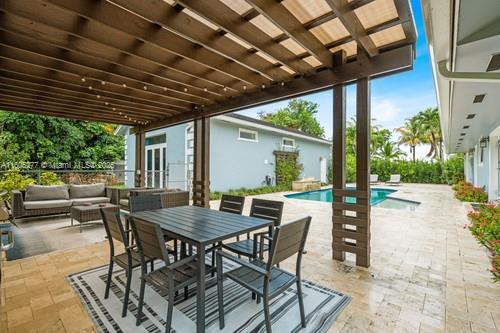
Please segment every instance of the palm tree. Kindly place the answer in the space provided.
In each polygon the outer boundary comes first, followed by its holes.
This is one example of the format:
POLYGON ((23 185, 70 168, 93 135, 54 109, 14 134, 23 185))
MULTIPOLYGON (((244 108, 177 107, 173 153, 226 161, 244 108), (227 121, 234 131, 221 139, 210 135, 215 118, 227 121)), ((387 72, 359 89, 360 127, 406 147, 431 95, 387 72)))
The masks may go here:
POLYGON ((403 126, 395 130, 400 134, 399 143, 410 146, 410 151, 413 157, 413 162, 416 162, 415 149, 416 146, 422 143, 422 128, 420 122, 416 116, 406 120, 403 126))
POLYGON ((422 138, 424 142, 430 144, 430 149, 427 155, 427 157, 442 159, 443 155, 442 142, 442 137, 440 123, 439 113, 437 108, 427 108, 416 115, 417 118, 421 125, 423 138, 422 138))
POLYGON ((397 144, 391 141, 385 141, 379 148, 375 154, 375 157, 384 160, 388 161, 393 160, 397 160, 406 155, 398 146, 397 144))

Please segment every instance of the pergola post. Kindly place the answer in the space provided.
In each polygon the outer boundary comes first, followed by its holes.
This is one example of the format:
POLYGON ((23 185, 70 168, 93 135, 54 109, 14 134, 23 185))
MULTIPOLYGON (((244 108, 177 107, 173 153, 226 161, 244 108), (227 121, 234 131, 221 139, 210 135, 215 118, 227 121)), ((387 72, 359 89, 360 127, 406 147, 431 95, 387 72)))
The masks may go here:
POLYGON ((210 151, 210 118, 206 117, 194 120, 194 155, 193 186, 192 190, 193 200, 193 205, 209 208, 210 180, 209 173, 210 151))
MULTIPOLYGON (((344 261, 346 252, 356 254, 356 264, 365 267, 370 266, 370 196, 369 179, 370 167, 369 163, 370 157, 370 99, 369 78, 363 78, 356 81, 357 91, 356 114, 357 118, 356 127, 356 190, 350 190, 346 188, 346 158, 345 154, 346 100, 345 84, 340 84, 333 86, 333 149, 332 153, 333 165, 332 242, 332 251, 333 259, 344 261), (354 196, 356 202, 351 202, 354 196)), ((343 53, 339 53, 336 57, 338 62, 344 61, 343 53)))
POLYGON ((145 179, 146 175, 145 168, 145 132, 136 132, 135 135, 135 164, 134 187, 141 187, 145 186, 145 179))
POLYGON ((358 223, 356 226, 356 231, 358 238, 356 238, 356 247, 360 249, 356 256, 356 264, 365 267, 369 267, 370 263, 370 176, 370 123, 371 119, 370 92, 370 80, 368 77, 357 80, 356 127, 356 204, 358 208, 356 215, 358 219, 358 223))

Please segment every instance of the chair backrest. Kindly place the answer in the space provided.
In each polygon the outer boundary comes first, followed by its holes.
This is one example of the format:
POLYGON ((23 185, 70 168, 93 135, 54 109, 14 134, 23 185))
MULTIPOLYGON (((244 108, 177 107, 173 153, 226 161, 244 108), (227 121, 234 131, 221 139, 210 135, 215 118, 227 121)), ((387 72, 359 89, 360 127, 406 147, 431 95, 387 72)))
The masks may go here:
POLYGON ((129 212, 131 213, 152 210, 159 209, 163 208, 161 196, 152 194, 147 195, 141 195, 131 196, 129 199, 129 212))
POLYGON ((103 222, 108 239, 112 246, 113 239, 118 241, 122 243, 126 246, 128 246, 128 238, 123 226, 119 211, 116 207, 106 207, 100 209, 103 222))
POLYGON ((245 199, 246 198, 242 196, 238 196, 223 194, 221 200, 219 210, 225 212, 241 215, 243 211, 245 199))
POLYGON ((400 178, 401 178, 400 174, 392 174, 394 175, 390 175, 390 180, 388 181, 393 182, 400 182, 400 178))
POLYGON ((170 208, 189 205, 189 191, 167 191, 169 192, 160 193, 156 193, 153 195, 160 196, 161 198, 163 208, 170 208))
POLYGON ((132 230, 141 258, 141 263, 145 263, 144 257, 163 259, 168 264, 170 264, 167 249, 165 243, 163 234, 160 227, 158 225, 132 218, 131 219, 131 224, 132 230))
POLYGON ((281 201, 276 201, 260 199, 253 199, 251 205, 250 216, 264 219, 273 221, 273 225, 276 227, 281 224, 284 203, 281 201))
POLYGON ((298 253, 297 262, 297 270, 300 270, 300 263, 306 240, 311 220, 309 216, 290 223, 277 227, 274 234, 270 252, 269 255, 268 266, 267 268, 269 272, 274 265, 298 253))

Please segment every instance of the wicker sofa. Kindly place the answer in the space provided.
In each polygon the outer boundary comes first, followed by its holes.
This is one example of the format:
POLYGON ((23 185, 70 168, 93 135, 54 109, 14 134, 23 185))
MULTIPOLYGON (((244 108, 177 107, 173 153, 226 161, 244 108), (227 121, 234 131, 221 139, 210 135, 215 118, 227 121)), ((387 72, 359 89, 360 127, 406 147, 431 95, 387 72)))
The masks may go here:
POLYGON ((118 204, 120 208, 129 211, 129 196, 146 195, 161 195, 164 208, 181 206, 185 205, 189 205, 189 192, 177 189, 151 188, 126 188, 124 189, 120 189, 116 195, 118 197, 114 200, 118 201, 114 204, 118 204))
POLYGON ((78 205, 109 203, 111 200, 111 193, 102 182, 97 184, 75 185, 56 185, 52 186, 34 185, 29 185, 25 191, 12 191, 12 214, 14 219, 60 214, 69 214, 71 206, 78 205))

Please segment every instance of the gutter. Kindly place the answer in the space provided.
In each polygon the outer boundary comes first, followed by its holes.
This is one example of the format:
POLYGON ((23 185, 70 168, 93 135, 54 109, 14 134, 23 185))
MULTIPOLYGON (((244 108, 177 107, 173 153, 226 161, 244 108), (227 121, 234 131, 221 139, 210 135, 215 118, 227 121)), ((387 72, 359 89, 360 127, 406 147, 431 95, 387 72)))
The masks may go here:
POLYGON ((448 70, 447 60, 443 60, 438 62, 438 69, 440 74, 443 78, 451 81, 466 82, 473 82, 496 83, 500 83, 500 73, 495 73, 473 72, 456 72, 448 70))

